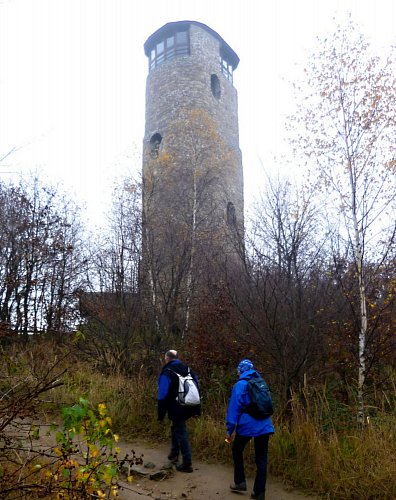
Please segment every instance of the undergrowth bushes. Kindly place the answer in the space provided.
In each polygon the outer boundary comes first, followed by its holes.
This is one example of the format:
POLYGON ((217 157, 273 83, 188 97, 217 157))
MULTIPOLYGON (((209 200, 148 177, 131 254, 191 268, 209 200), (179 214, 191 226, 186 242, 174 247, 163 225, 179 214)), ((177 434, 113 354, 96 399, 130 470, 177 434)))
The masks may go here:
MULTIPOLYGON (((355 424, 355 408, 336 401, 326 395, 326 389, 320 390, 293 399, 291 414, 281 420, 275 416, 276 434, 270 439, 270 453, 269 468, 272 473, 283 478, 291 484, 330 499, 396 499, 396 471, 394 458, 396 454, 395 415, 375 409, 376 417, 371 418, 368 425, 361 431, 355 424)), ((119 375, 108 377, 92 372, 88 374, 81 366, 75 380, 73 374, 69 374, 71 385, 67 383, 56 391, 66 391, 64 396, 67 400, 67 391, 73 388, 73 398, 82 393, 95 403, 103 401, 107 404, 115 428, 125 439, 144 438, 156 441, 168 441, 169 427, 156 421, 156 377, 146 378, 141 376, 127 379, 119 375), (88 388, 86 384, 74 385, 76 380, 84 380, 84 374, 91 380, 89 393, 82 392, 88 388)), ((203 381, 203 414, 201 418, 191 420, 189 424, 191 440, 195 457, 213 462, 231 462, 231 447, 224 442, 225 428, 224 422, 228 400, 225 395, 230 393, 232 382, 228 378, 223 381, 219 379, 210 384, 210 390, 206 390, 207 381, 203 381), (216 401, 215 385, 219 396, 216 401)), ((248 447, 246 462, 252 471, 254 467, 253 447, 248 447)))
MULTIPOLYGON (((366 427, 360 430, 355 424, 355 407, 336 400, 331 389, 324 387, 319 390, 293 395, 289 414, 275 415, 276 434, 270 440, 269 470, 274 474, 283 477, 287 482, 328 499, 390 500, 396 498, 396 435, 395 394, 386 394, 384 405, 378 399, 368 413, 372 415, 366 427)), ((58 369, 68 368, 62 376, 63 385, 56 385, 40 406, 40 415, 43 420, 52 420, 58 418, 62 407, 71 405, 84 396, 95 407, 104 402, 112 421, 114 430, 124 441, 144 438, 154 441, 169 441, 169 426, 156 420, 156 376, 145 377, 143 373, 127 378, 123 376, 97 373, 90 365, 83 363, 71 352, 68 359, 63 357, 58 369)), ((189 424, 191 440, 195 457, 214 462, 231 462, 231 447, 224 442, 226 409, 234 376, 217 374, 210 380, 202 380, 203 398, 203 414, 201 418, 191 420, 189 424)), ((22 376, 32 367, 31 353, 27 350, 7 353, 8 364, 3 365, 3 370, 22 376)), ((49 364, 59 357, 59 353, 47 346, 44 353, 49 364)), ((253 446, 247 448, 246 463, 253 469, 253 446)), ((6 382, 2 378, 1 391, 6 391, 6 382)), ((37 346, 35 356, 40 355, 37 346)))

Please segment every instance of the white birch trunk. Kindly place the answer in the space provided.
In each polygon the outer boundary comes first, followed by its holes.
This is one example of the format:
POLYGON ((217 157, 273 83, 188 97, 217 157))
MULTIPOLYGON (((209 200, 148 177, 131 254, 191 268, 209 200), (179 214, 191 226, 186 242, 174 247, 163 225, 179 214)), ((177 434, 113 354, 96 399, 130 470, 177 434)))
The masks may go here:
POLYGON ((192 277, 194 265, 196 230, 197 206, 197 195, 196 172, 194 168, 193 177, 193 204, 192 217, 192 221, 191 248, 191 252, 188 272, 187 275, 187 284, 186 304, 185 323, 182 335, 182 339, 184 339, 188 331, 190 322, 190 305, 192 294, 192 290, 193 282, 192 277))
MULTIPOLYGON (((157 297, 155 285, 153 275, 152 264, 151 266, 152 258, 151 251, 148 251, 149 256, 150 260, 149 270, 148 270, 150 286, 152 307, 153 307, 154 312, 155 316, 155 326, 157 331, 161 330, 160 329, 160 324, 158 319, 157 308, 157 297)), ((148 241, 148 235, 145 240, 148 241)))
POLYGON ((366 372, 366 353, 367 321, 367 302, 364 275, 363 260, 362 235, 359 230, 357 215, 356 196, 356 184, 353 177, 352 167, 349 163, 352 204, 352 211, 354 230, 354 240, 355 254, 358 278, 360 309, 360 319, 359 342, 358 354, 359 358, 357 400, 358 405, 357 412, 357 420, 360 425, 364 425, 365 414, 364 407, 364 388, 366 372))

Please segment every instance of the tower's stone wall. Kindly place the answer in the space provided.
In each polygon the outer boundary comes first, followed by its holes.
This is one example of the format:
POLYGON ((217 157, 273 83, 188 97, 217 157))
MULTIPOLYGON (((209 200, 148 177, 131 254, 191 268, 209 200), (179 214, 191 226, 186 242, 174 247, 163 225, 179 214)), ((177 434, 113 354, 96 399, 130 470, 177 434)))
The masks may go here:
MULTIPOLYGON (((185 22, 166 25, 150 37, 145 44, 146 53, 149 57, 150 68, 146 84, 146 110, 145 133, 143 143, 143 196, 144 244, 143 267, 149 270, 145 274, 151 276, 151 287, 155 288, 154 279, 156 275, 161 290, 172 285, 166 281, 175 278, 175 269, 185 265, 187 273, 177 285, 180 296, 191 293, 192 286, 203 281, 201 270, 208 265, 203 263, 202 256, 211 264, 236 252, 237 240, 240 248, 244 229, 243 182, 242 159, 239 145, 237 92, 229 76, 221 71, 221 57, 228 58, 234 70, 239 61, 236 55, 218 34, 206 26, 196 22, 185 22), (189 42, 189 52, 162 59, 152 65, 151 53, 157 49, 159 41, 165 40, 180 28, 188 30, 189 42), (193 277, 189 271, 193 265, 195 270, 193 277)), ((151 300, 158 300, 154 293, 151 300)))
MULTIPOLYGON (((191 24, 189 29, 190 39, 190 55, 181 55, 164 62, 149 72, 146 84, 146 123, 144 140, 144 166, 151 162, 145 161, 150 154, 150 139, 156 132, 162 136, 162 148, 166 147, 167 141, 167 133, 176 121, 181 121, 186 118, 184 112, 188 110, 200 109, 206 112, 213 121, 219 134, 227 146, 232 152, 233 159, 230 163, 228 171, 223 172, 223 180, 229 193, 230 201, 235 205, 238 221, 243 225, 243 177, 241 152, 239 148, 238 112, 237 91, 233 85, 220 70, 220 41, 202 27, 191 24), (211 87, 211 75, 216 75, 220 84, 220 99, 214 98, 211 87)), ((180 145, 174 144, 174 148, 183 149, 183 138, 180 136, 180 145)), ((180 123, 180 129, 184 124, 180 123)))

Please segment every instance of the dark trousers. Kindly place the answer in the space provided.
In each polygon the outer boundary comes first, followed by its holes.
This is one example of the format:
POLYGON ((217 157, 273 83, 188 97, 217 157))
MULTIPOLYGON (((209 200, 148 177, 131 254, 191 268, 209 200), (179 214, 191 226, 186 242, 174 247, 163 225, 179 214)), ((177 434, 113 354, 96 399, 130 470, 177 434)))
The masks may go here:
POLYGON ((188 437, 188 432, 185 420, 181 420, 177 421, 172 421, 171 432, 171 454, 178 455, 181 451, 183 462, 183 464, 189 465, 193 463, 192 462, 191 450, 188 437))
MULTIPOLYGON (((268 443, 270 434, 264 434, 254 438, 256 473, 254 484, 253 491, 257 496, 264 493, 266 484, 267 472, 268 443)), ((234 464, 234 479, 235 485, 246 481, 244 469, 244 465, 243 454, 246 444, 250 441, 251 437, 243 436, 237 434, 233 442, 232 453, 234 464)))

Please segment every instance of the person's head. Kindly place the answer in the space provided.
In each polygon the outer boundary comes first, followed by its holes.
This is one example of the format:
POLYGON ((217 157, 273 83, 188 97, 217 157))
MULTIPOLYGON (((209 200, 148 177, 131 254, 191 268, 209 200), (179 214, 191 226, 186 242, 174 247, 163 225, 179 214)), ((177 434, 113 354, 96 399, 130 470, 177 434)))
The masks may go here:
POLYGON ((176 350, 168 350, 165 354, 165 363, 168 363, 176 359, 178 359, 178 354, 176 350))
POLYGON ((254 368, 253 365, 253 363, 248 359, 244 359, 238 364, 237 369, 237 373, 239 377, 242 373, 243 373, 254 368))

